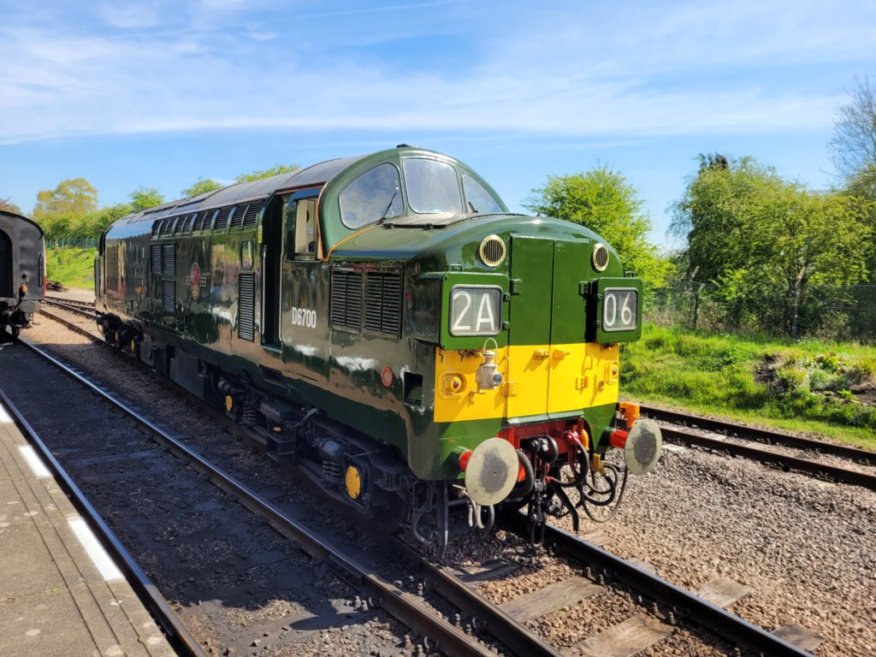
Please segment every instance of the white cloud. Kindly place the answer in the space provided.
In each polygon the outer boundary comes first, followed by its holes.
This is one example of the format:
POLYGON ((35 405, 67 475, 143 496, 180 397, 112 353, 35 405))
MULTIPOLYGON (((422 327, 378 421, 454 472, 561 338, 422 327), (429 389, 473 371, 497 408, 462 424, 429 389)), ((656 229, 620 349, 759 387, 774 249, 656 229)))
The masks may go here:
POLYGON ((160 8, 154 4, 130 3, 114 3, 98 6, 95 12, 111 27, 121 29, 140 29, 154 27, 160 24, 160 8))
MULTIPOLYGON (((580 136, 643 136, 729 132, 793 131, 829 127, 841 98, 836 90, 766 78, 761 69, 860 59, 873 63, 869 39, 873 21, 827 20, 838 10, 801 2, 790 16, 783 3, 696 4, 669 11, 662 4, 592 11, 576 4, 535 14, 473 17, 472 33, 478 34, 480 19, 490 31, 463 45, 448 38, 447 52, 467 49, 446 72, 435 63, 417 67, 418 53, 396 53, 391 65, 380 56, 393 42, 376 43, 365 58, 343 41, 323 43, 320 52, 302 52, 295 33, 256 17, 248 0, 201 0, 178 10, 182 15, 209 13, 215 23, 143 31, 160 25, 157 5, 103 6, 100 15, 117 30, 95 35, 82 28, 57 29, 33 20, 29 26, 0 26, 0 38, 15 57, 0 61, 0 143, 66 136, 248 128, 361 129, 408 131, 417 129, 496 130, 580 136), (245 28, 236 16, 223 23, 216 13, 246 13, 245 28)), ((375 7, 386 14, 387 33, 405 31, 392 23, 396 6, 375 7)), ((356 7, 335 13, 358 14, 356 7)), ((423 2, 423 8, 448 2, 423 2)))

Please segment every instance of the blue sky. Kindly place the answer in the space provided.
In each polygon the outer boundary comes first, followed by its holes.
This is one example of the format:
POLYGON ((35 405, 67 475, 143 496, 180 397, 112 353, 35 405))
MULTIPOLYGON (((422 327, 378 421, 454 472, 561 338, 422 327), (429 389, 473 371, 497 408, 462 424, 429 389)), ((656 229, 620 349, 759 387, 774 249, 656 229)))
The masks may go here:
POLYGON ((3 0, 0 12, 0 194, 30 213, 38 190, 54 188, 63 178, 83 176, 97 188, 102 206, 124 201, 137 186, 154 187, 171 199, 202 176, 229 182, 238 174, 282 163, 302 164, 409 143, 440 150, 465 160, 490 182, 515 210, 547 176, 581 172, 603 163, 623 173, 639 191, 657 243, 667 245, 668 205, 679 197, 701 151, 751 156, 818 190, 835 182, 828 146, 836 113, 857 76, 876 75, 876 2, 808 1, 669 2, 507 1, 480 0, 283 2, 262 0, 57 1, 3 0))

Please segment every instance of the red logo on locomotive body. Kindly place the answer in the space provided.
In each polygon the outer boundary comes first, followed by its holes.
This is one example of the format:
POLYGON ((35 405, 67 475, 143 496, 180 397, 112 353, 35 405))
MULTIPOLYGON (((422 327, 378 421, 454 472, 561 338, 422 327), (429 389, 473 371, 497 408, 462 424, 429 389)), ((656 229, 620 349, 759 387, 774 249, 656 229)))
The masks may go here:
POLYGON ((200 268, 196 261, 192 266, 190 273, 191 294, 193 299, 198 299, 200 292, 201 273, 200 268))

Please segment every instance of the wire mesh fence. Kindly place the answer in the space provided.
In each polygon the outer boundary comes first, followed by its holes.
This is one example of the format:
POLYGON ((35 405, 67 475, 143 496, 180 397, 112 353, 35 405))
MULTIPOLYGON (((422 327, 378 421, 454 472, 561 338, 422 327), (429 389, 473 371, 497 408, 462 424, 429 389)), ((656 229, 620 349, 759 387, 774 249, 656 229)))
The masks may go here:
POLYGON ((98 238, 64 238, 66 239, 54 240, 46 240, 46 248, 50 249, 61 248, 97 248, 98 244, 98 238))
POLYGON ((811 337, 838 340, 852 340, 868 343, 876 343, 876 285, 836 286, 811 286, 802 293, 790 291, 786 288, 765 286, 749 296, 731 295, 726 290, 714 285, 693 282, 673 285, 653 291, 645 308, 645 319, 663 325, 675 325, 696 329, 802 338, 811 337))

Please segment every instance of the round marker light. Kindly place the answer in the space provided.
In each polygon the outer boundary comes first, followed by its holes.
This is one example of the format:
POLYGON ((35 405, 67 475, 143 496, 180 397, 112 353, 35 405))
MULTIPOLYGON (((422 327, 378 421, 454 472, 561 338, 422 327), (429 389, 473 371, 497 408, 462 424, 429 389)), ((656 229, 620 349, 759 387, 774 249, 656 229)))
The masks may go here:
POLYGON ((609 264, 610 256, 609 252, 606 246, 601 243, 596 243, 594 247, 592 255, 592 265, 596 271, 601 272, 605 270, 609 264))
POLYGON ((486 236, 482 241, 479 248, 479 254, 483 262, 490 267, 497 267, 506 259, 507 250, 504 241, 496 234, 486 236))

